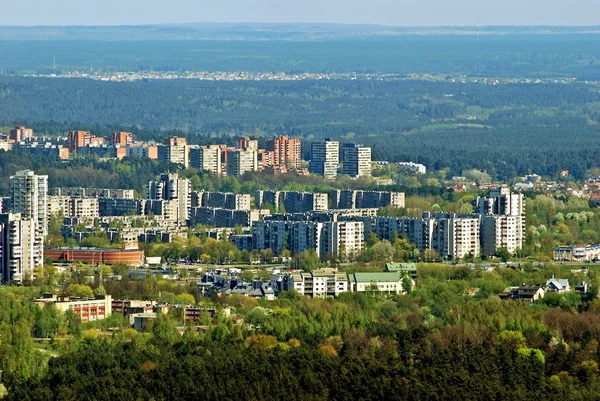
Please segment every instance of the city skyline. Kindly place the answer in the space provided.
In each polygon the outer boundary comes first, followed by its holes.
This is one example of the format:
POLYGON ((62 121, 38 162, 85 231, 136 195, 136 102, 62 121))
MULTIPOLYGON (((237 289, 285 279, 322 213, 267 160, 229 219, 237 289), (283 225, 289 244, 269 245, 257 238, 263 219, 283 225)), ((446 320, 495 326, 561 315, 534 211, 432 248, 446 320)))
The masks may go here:
POLYGON ((152 0, 143 3, 132 1, 126 3, 110 0, 100 3, 79 2, 72 0, 64 0, 60 2, 46 2, 42 0, 25 0, 20 2, 4 5, 0 25, 7 26, 23 26, 46 25, 52 26, 85 25, 89 26, 167 24, 202 22, 215 23, 313 23, 368 24, 398 26, 426 26, 527 25, 593 25, 598 23, 595 16, 600 10, 600 4, 590 0, 583 0, 576 3, 559 0, 534 0, 527 2, 508 0, 499 4, 491 1, 459 0, 452 2, 440 0, 425 0, 417 4, 405 1, 375 0, 370 2, 331 0, 327 3, 310 0, 299 3, 288 1, 264 0, 224 0, 218 4, 205 1, 192 2, 185 0, 178 0, 168 3, 152 0))

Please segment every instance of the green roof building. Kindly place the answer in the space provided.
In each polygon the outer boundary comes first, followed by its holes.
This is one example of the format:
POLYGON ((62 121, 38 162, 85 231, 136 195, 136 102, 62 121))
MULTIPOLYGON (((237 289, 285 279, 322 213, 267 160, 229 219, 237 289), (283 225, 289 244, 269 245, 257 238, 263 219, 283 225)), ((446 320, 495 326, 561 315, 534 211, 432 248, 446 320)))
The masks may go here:
POLYGON ((386 263, 386 269, 385 267, 386 272, 394 272, 407 273, 411 279, 416 280, 417 276, 417 268, 415 263, 386 263))

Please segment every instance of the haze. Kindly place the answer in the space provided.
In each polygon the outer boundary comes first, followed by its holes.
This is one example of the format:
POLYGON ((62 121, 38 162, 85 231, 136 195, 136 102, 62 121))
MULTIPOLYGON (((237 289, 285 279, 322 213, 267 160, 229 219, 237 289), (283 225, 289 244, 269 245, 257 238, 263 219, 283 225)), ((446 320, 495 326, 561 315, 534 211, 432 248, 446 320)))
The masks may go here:
POLYGON ((502 1, 480 0, 423 0, 416 2, 412 0, 372 0, 368 1, 346 0, 221 0, 217 1, 195 0, 109 0, 99 1, 63 0, 56 1, 40 0, 20 0, 3 4, 0 16, 0 25, 127 25, 198 22, 259 22, 278 23, 301 22, 371 24, 410 26, 422 26, 475 25, 479 22, 483 25, 593 25, 598 23, 597 17, 600 13, 600 3, 596 0, 506 0, 502 1))

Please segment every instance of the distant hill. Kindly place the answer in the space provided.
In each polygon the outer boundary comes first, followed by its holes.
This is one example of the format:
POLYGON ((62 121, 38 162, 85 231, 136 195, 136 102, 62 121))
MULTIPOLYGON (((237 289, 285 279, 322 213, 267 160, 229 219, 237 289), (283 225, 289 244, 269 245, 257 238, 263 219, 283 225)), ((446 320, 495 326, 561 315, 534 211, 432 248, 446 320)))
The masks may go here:
POLYGON ((563 27, 559 26, 487 26, 479 28, 473 26, 457 27, 407 27, 372 25, 332 24, 311 23, 277 24, 256 23, 250 24, 220 23, 191 23, 185 24, 145 25, 127 26, 0 26, 0 40, 20 41, 25 40, 105 40, 109 41, 130 40, 291 40, 299 41, 308 40, 323 40, 411 35, 505 35, 573 34, 600 34, 600 26, 563 27))

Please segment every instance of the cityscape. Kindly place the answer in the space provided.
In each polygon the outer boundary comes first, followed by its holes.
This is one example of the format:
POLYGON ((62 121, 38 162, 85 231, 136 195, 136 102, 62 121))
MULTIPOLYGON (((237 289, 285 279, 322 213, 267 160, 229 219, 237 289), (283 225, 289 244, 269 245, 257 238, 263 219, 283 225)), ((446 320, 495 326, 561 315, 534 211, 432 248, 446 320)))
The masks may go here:
POLYGON ((600 8, 595 4, 526 2, 501 4, 430 0, 417 3, 364 2, 298 3, 148 1, 143 4, 24 0, 0 6, 0 399, 9 401, 306 400, 594 400, 600 398, 600 95, 600 27, 591 25, 600 8))

